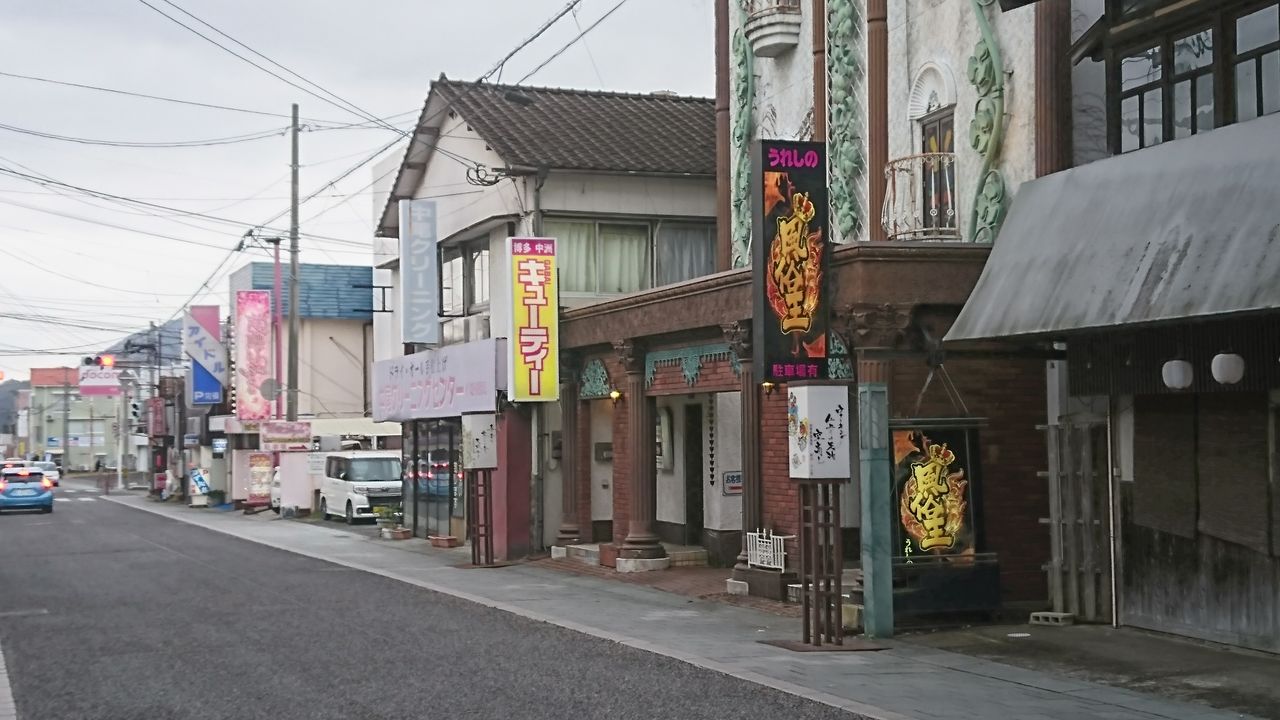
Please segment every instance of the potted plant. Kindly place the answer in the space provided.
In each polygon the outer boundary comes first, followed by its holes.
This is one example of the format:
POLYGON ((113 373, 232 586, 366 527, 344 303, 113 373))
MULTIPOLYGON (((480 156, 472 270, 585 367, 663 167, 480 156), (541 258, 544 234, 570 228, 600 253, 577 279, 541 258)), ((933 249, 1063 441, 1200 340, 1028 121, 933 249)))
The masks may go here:
POLYGON ((377 525, 381 528, 388 528, 395 527, 397 523, 396 515, 397 513, 397 508, 390 506, 382 506, 377 508, 376 512, 377 518, 377 525))

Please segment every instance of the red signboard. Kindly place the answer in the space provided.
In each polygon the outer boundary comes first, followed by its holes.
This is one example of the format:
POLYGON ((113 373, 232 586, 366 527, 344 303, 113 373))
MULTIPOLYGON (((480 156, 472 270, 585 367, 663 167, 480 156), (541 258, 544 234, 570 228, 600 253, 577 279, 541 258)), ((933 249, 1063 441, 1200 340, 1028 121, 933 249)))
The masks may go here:
POLYGON ((161 397, 148 398, 148 434, 152 437, 162 437, 167 435, 167 430, 165 400, 161 397))

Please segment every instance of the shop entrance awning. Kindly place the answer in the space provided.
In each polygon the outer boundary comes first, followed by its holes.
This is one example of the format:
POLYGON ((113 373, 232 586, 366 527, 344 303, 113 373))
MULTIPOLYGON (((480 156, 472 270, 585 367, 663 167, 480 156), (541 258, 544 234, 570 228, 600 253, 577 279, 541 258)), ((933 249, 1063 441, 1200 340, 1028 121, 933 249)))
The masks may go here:
POLYGON ((1103 160, 1022 184, 978 283, 945 340, 954 341, 1011 338, 1059 337, 1080 331, 1280 309, 1280 114, 1211 131, 1199 136, 1103 160))

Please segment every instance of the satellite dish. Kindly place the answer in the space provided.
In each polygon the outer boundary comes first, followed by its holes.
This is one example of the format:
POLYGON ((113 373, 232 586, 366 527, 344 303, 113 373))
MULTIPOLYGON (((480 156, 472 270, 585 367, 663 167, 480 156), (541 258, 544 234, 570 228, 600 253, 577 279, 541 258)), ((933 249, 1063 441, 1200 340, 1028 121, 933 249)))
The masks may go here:
POLYGON ((268 378, 260 384, 259 390, 263 397, 269 400, 273 400, 281 394, 282 390, 278 381, 273 378, 268 378))

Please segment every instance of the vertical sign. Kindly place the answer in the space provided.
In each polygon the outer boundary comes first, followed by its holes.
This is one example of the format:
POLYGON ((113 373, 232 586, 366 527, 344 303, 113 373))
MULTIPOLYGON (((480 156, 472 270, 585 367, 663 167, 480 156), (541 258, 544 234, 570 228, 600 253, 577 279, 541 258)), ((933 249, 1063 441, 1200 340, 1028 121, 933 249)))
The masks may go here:
POLYGON ((262 384, 269 376, 270 336, 270 293, 266 291, 236 291, 235 343, 235 366, 236 416, 241 420, 263 420, 270 418, 270 403, 261 393, 262 384))
POLYGON ((434 200, 399 200, 401 304, 400 308, 403 342, 408 343, 437 344, 441 343, 439 278, 436 215, 436 204, 434 200))
POLYGON ((496 469, 498 465, 498 457, 496 435, 496 416, 492 413, 462 415, 462 462, 465 470, 496 469))
POLYGON ((271 454, 264 452, 254 452, 249 454, 248 461, 249 470, 248 485, 248 492, 245 504, 252 506, 268 505, 270 500, 272 477, 274 468, 271 454))
POLYGON ((509 246, 511 259, 512 303, 511 313, 512 323, 509 339, 510 355, 508 391, 513 402, 556 401, 559 397, 558 336, 558 288, 556 267, 555 240, 548 238, 509 238, 509 246))
POLYGON ((789 474, 792 479, 833 479, 842 480, 851 478, 851 452, 849 387, 845 385, 793 385, 788 388, 788 430, 789 474))
POLYGON ((975 553, 975 509, 972 495, 979 471, 977 430, 972 428, 930 428, 925 426, 896 429, 892 431, 895 501, 892 509, 898 520, 896 547, 910 563, 913 556, 966 555, 975 553))
POLYGON ((759 142, 753 161, 753 342, 757 377, 761 381, 781 383, 799 379, 828 379, 828 351, 829 299, 827 295, 828 256, 830 252, 825 152, 823 143, 764 140, 759 142))
POLYGON ((227 352, 222 340, 219 306, 192 306, 184 313, 183 334, 183 353, 191 359, 191 401, 193 405, 212 405, 222 402, 224 387, 227 381, 227 352))

